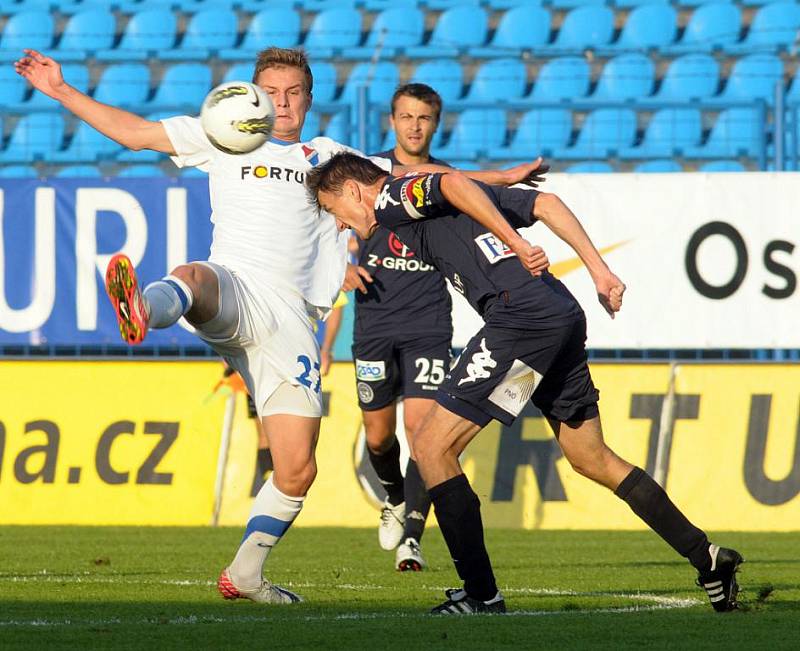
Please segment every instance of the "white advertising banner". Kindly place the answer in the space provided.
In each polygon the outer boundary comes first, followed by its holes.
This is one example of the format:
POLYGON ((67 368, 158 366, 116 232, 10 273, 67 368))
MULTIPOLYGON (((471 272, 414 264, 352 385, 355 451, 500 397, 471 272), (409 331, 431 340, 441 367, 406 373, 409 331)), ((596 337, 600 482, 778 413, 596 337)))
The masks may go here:
MULTIPOLYGON (((598 303, 591 279, 571 249, 540 223, 524 231, 526 238, 544 247, 551 262, 551 271, 565 283, 582 305, 587 315, 590 348, 800 348, 800 294, 796 285, 800 268, 800 251, 795 250, 800 240, 800 173, 694 173, 690 174, 628 174, 552 175, 540 189, 558 194, 576 214, 611 268, 627 285, 622 311, 612 321, 598 303)), ((454 345, 461 348, 482 323, 460 296, 454 294, 454 345)))

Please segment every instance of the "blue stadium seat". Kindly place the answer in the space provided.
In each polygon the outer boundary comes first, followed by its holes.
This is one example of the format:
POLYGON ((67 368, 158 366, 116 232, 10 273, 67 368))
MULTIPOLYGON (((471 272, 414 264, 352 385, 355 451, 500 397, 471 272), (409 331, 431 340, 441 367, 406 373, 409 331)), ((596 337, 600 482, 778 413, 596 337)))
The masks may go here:
POLYGON ((446 10, 455 7, 468 5, 477 6, 481 4, 481 0, 421 0, 422 2, 428 9, 436 11, 446 10))
POLYGON ((375 20, 365 43, 360 47, 345 48, 342 53, 345 58, 352 59, 371 59, 376 55, 378 44, 381 43, 380 58, 393 59, 406 48, 420 45, 424 31, 424 17, 422 12, 416 8, 400 7, 394 7, 382 11, 375 20))
POLYGON ((729 47, 738 41, 741 28, 741 10, 733 3, 717 0, 713 2, 700 6, 693 12, 689 21, 679 42, 664 49, 666 53, 677 54, 688 52, 709 52, 717 49, 729 47))
POLYGON ((60 149, 64 133, 64 119, 59 113, 32 113, 21 118, 14 128, 7 146, 0 154, 0 163, 29 163, 36 160, 45 159, 52 153, 60 149))
POLYGON ((668 108, 658 110, 652 117, 645 131, 643 140, 639 146, 621 149, 618 156, 628 159, 641 159, 680 156, 684 149, 699 145, 702 135, 702 122, 700 110, 693 108, 668 108))
POLYGON ((764 136, 765 126, 759 119, 759 113, 756 109, 744 108, 731 108, 722 110, 718 116, 707 141, 704 145, 694 148, 688 148, 684 152, 684 157, 696 159, 711 158, 734 158, 740 156, 747 156, 754 157, 758 155, 764 136))
POLYGON ((639 173, 667 173, 682 172, 683 168, 680 164, 673 160, 667 159, 657 159, 642 162, 636 165, 633 169, 634 172, 639 173))
POLYGON ((740 0, 742 5, 748 7, 752 7, 761 6, 777 2, 781 2, 784 0, 740 0))
POLYGON ((39 178, 39 173, 34 166, 27 165, 0 165, 0 178, 39 178))
POLYGON ((0 14, 6 14, 13 15, 21 12, 38 11, 50 11, 51 7, 55 4, 55 0, 4 0, 0 5, 0 14))
POLYGON ((179 176, 185 178, 185 177, 194 178, 208 178, 208 173, 196 167, 188 167, 182 168, 179 172, 179 176))
POLYGON ((364 10, 370 12, 377 12, 392 8, 401 7, 412 9, 416 9, 418 4, 417 0, 364 0, 362 5, 364 10))
POLYGON ((143 64, 137 63, 110 64, 103 72, 93 94, 94 99, 100 102, 122 107, 137 107, 144 103, 149 93, 150 79, 149 69, 143 64))
POLYGON ((325 103, 333 101, 338 87, 337 80, 337 71, 334 65, 328 62, 312 62, 311 66, 313 77, 313 93, 314 101, 318 103, 325 103))
POLYGON ((786 94, 785 101, 789 104, 795 105, 800 104, 800 67, 795 69, 795 73, 788 91, 786 94))
POLYGON ((471 159, 486 153, 493 148, 501 145, 505 137, 506 131, 506 117, 504 109, 468 109, 460 114, 447 143, 443 148, 437 149, 432 153, 435 157, 447 160, 458 159, 471 159))
POLYGON ((660 4, 667 4, 670 0, 614 0, 610 3, 617 9, 631 9, 645 5, 660 4))
POLYGON ((486 5, 489 8, 493 10, 498 11, 513 9, 519 6, 526 5, 544 4, 544 0, 487 0, 486 5))
POLYGON ((223 76, 222 82, 235 81, 248 81, 252 80, 254 69, 253 61, 246 63, 237 63, 230 65, 223 76))
POLYGON ((495 147, 488 150, 488 157, 493 160, 522 159, 527 157, 531 159, 539 155, 551 157, 566 147, 572 132, 572 115, 569 110, 558 108, 534 109, 524 114, 511 138, 510 144, 506 147, 495 147))
POLYGON ((71 139, 66 149, 51 153, 48 157, 49 162, 74 163, 93 162, 112 157, 121 150, 121 145, 108 138, 85 122, 79 122, 71 139))
POLYGON ((581 99, 588 93, 590 81, 590 70, 589 65, 583 57, 561 57, 549 61, 541 68, 529 99, 533 101, 556 101, 581 99))
POLYGON ((184 112, 194 115, 199 114, 200 108, 206 95, 212 87, 212 76, 210 67, 206 64, 194 63, 179 63, 168 67, 152 99, 146 102, 143 108, 149 111, 173 110, 177 113, 184 112))
POLYGON ((562 151, 559 157, 566 159, 603 159, 617 155, 619 151, 632 145, 635 137, 637 125, 636 115, 632 109, 620 109, 602 108, 590 112, 583 123, 574 146, 562 151))
POLYGON ((658 101, 680 101, 707 98, 715 94, 718 88, 720 67, 718 62, 710 55, 701 53, 683 55, 672 62, 662 80, 654 99, 658 101))
POLYGON ((600 5, 606 4, 606 0, 552 0, 552 7, 555 9, 571 9, 585 7, 585 6, 600 5))
POLYGON ((612 10, 604 6, 591 5, 578 7, 567 14, 557 35, 555 42, 543 49, 552 52, 582 52, 587 49, 601 49, 609 44, 613 34, 614 26, 614 14, 612 10))
POLYGON ((645 4, 635 7, 628 16, 618 40, 609 46, 612 51, 628 50, 635 51, 666 47, 675 40, 677 30, 677 13, 674 8, 667 4, 662 4, 663 0, 659 0, 659 4, 645 4))
POLYGON ((101 178, 103 175, 97 166, 89 165, 70 165, 61 168, 54 176, 58 178, 101 178))
MULTIPOLYGON (((62 75, 66 82, 83 93, 87 93, 89 89, 90 77, 88 68, 82 64, 73 64, 67 63, 62 66, 62 75)), ((29 99, 22 105, 26 112, 50 110, 60 110, 60 104, 39 91, 33 91, 29 99)))
POLYGON ((576 163, 569 166, 564 170, 567 173, 612 173, 615 171, 612 165, 608 163, 600 161, 586 161, 584 162, 576 163))
POLYGON ((205 60, 220 50, 231 48, 235 43, 238 33, 238 18, 234 11, 225 8, 219 9, 213 8, 197 12, 190 19, 181 42, 177 48, 160 50, 159 58, 163 60, 205 60))
POLYGON ((348 7, 340 7, 321 11, 314 19, 304 42, 303 47, 313 59, 331 58, 337 52, 345 48, 358 46, 361 35, 362 20, 361 13, 354 8, 348 7))
POLYGON ((517 55, 523 50, 540 48, 546 45, 550 35, 551 17, 550 12, 539 5, 531 3, 513 7, 504 13, 488 46, 469 48, 469 55, 475 58, 486 58, 517 55))
POLYGON ((353 130, 350 123, 348 112, 342 111, 333 115, 328 122, 323 133, 325 136, 345 145, 351 145, 351 135, 353 135, 353 130))
POLYGON ((440 94, 445 105, 458 99, 461 95, 463 87, 463 71, 461 66, 457 61, 449 59, 442 59, 422 63, 415 70, 409 82, 428 84, 440 94))
POLYGON ((751 21, 746 37, 742 42, 725 48, 727 52, 742 54, 750 52, 762 51, 775 52, 786 50, 796 41, 798 32, 800 28, 800 5, 795 2, 775 2, 759 9, 751 21))
POLYGON ((122 178, 164 177, 166 175, 163 169, 159 166, 142 164, 143 165, 132 165, 123 167, 117 172, 116 176, 122 178))
POLYGON ((588 100, 602 102, 634 100, 650 95, 653 89, 655 74, 655 67, 651 59, 643 54, 635 53, 630 53, 617 56, 606 63, 594 92, 588 100))
POLYGON ((776 83, 783 79, 783 63, 777 56, 770 54, 754 54, 737 59, 729 76, 725 87, 719 99, 726 101, 737 101, 759 99, 764 99, 770 106, 774 103, 776 83))
POLYGON ((48 51, 54 38, 54 21, 52 15, 45 11, 31 10, 33 11, 22 11, 9 18, 0 34, 0 62, 14 61, 23 55, 22 48, 35 49, 41 51, 48 51))
POLYGON ((27 81, 17 73, 11 65, 0 65, 0 107, 7 111, 12 110, 19 110, 25 96, 27 88, 27 81))
POLYGON ((397 65, 391 62, 379 62, 375 64, 363 62, 354 66, 348 78, 341 95, 338 101, 355 105, 358 87, 364 83, 368 86, 370 102, 387 105, 399 83, 399 71, 397 65))
POLYGON ((709 4, 729 3, 733 3, 735 0, 676 0, 675 2, 676 6, 681 7, 696 7, 703 6, 709 4))
POLYGON ((487 61, 478 70, 466 96, 464 101, 502 102, 508 100, 515 100, 522 97, 525 91, 527 83, 527 76, 526 65, 521 61, 517 59, 506 58, 487 61))
POLYGON ((60 61, 82 61, 97 51, 110 48, 113 43, 116 27, 116 22, 112 13, 106 9, 96 8, 76 13, 70 17, 64 29, 54 56, 60 61))
POLYGON ((297 45, 300 39, 301 19, 299 14, 292 9, 281 7, 263 9, 254 15, 248 26, 241 44, 237 47, 221 49, 218 56, 224 60, 254 61, 258 52, 265 48, 267 44, 279 47, 293 47, 297 45))
POLYGON ((166 8, 146 8, 133 14, 126 27, 119 45, 113 49, 99 51, 95 56, 101 61, 120 61, 143 60, 167 48, 171 48, 176 40, 177 28, 177 20, 175 14, 166 8))
POLYGON ((301 4, 303 9, 307 12, 320 12, 331 9, 338 8, 352 8, 356 6, 356 0, 301 0, 299 4, 301 4))
POLYGON ((743 172, 747 171, 745 166, 741 162, 730 160, 720 160, 704 163, 699 167, 698 171, 703 172, 743 172))
POLYGON ((457 6, 447 10, 440 15, 429 41, 425 46, 411 47, 406 49, 407 56, 414 58, 424 58, 429 59, 458 56, 466 48, 481 46, 485 43, 488 31, 488 21, 486 12, 478 6, 457 6))
POLYGON ((306 115, 301 134, 301 141, 307 141, 321 135, 321 127, 320 125, 321 121, 319 113, 315 111, 309 111, 306 115))

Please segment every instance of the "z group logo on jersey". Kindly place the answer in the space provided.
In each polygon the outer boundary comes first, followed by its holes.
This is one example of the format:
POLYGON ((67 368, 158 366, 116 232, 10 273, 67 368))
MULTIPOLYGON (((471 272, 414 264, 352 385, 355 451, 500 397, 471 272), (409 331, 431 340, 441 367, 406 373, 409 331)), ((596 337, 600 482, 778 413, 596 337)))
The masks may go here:
POLYGON ((430 199, 432 175, 416 176, 409 179, 402 185, 400 195, 402 203, 408 215, 416 220, 425 217, 418 209, 431 205, 430 199))
POLYGON ((491 264, 494 264, 503 259, 516 256, 506 244, 499 240, 491 233, 486 233, 474 239, 476 244, 491 264))
POLYGON ((357 379, 361 381, 378 381, 386 378, 385 363, 384 361, 368 361, 356 359, 356 371, 357 379))

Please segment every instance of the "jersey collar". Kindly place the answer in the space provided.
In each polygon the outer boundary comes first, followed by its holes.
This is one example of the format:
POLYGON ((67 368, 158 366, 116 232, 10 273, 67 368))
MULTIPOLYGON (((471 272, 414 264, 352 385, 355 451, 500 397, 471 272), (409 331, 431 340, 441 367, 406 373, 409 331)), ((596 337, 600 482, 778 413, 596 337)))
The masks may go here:
POLYGON ((269 142, 275 144, 285 146, 294 145, 299 143, 297 142, 289 141, 280 139, 274 136, 269 137, 269 142))

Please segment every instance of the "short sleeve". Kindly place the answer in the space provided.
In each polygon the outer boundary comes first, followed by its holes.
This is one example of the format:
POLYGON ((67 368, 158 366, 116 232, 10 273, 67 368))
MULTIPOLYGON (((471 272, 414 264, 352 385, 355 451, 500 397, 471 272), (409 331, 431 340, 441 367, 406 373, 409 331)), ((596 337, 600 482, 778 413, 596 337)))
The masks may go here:
POLYGON ((178 167, 198 167, 204 171, 208 171, 213 156, 216 150, 206 136, 199 119, 187 116, 178 116, 161 120, 170 141, 176 154, 170 157, 178 167))
POLYGON ((489 188, 499 208, 511 225, 515 228, 524 228, 532 225, 536 220, 533 216, 533 207, 539 192, 531 188, 527 188, 496 186, 483 186, 489 188))
POLYGON ((449 205, 441 192, 440 186, 442 173, 427 173, 409 177, 407 176, 397 178, 389 177, 382 187, 375 201, 375 216, 378 223, 390 229, 405 224, 426 218, 441 216, 449 205))

